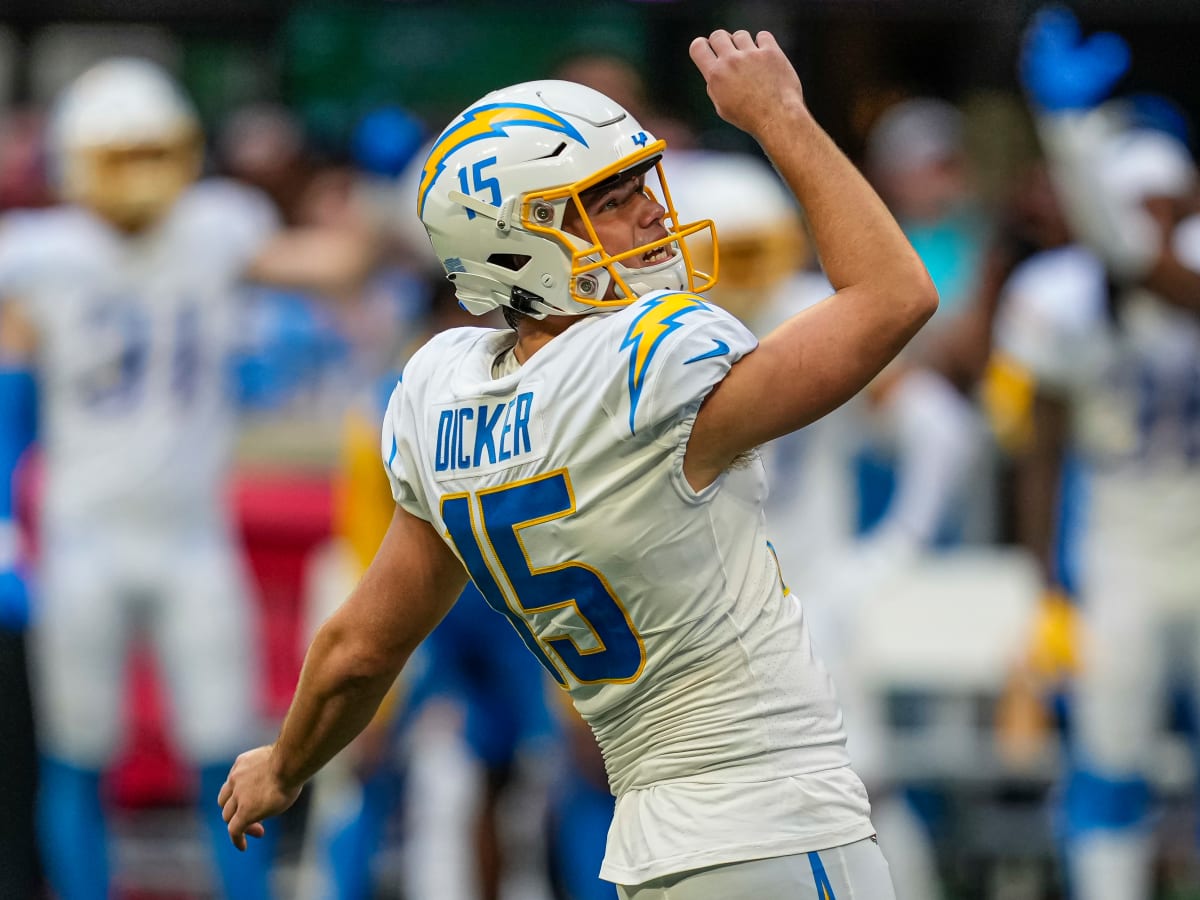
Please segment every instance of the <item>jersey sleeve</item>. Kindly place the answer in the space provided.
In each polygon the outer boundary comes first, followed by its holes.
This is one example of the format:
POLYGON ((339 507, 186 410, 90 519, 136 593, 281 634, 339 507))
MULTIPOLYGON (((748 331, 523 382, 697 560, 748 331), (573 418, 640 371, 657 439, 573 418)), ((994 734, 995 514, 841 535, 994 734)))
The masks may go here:
POLYGON ((411 514, 432 522, 433 517, 425 490, 421 482, 418 459, 413 441, 418 429, 411 398, 406 395, 403 380, 397 382, 388 404, 384 419, 381 447, 385 469, 395 502, 411 514))
POLYGON ((1062 392, 1083 384, 1094 375, 1096 352, 1102 343, 1108 287, 1103 266, 1095 256, 1079 247, 1036 255, 1015 269, 1004 287, 995 329, 995 348, 1022 367, 1044 388, 1062 392))
POLYGON ((693 294, 680 292, 646 296, 630 309, 618 348, 623 358, 621 402, 617 405, 630 435, 653 433, 674 441, 686 439, 686 434, 672 434, 673 427, 692 417, 712 388, 726 376, 733 364, 757 346, 756 337, 733 316, 693 294))

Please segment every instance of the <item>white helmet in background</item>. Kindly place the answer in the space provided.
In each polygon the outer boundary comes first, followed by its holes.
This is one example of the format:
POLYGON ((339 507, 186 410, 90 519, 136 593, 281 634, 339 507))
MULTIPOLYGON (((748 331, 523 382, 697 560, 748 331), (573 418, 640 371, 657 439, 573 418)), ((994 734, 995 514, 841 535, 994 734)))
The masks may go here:
MULTIPOLYGON (((707 151, 687 151, 672 155, 665 166, 677 208, 685 218, 702 208, 712 219, 720 236, 720 282, 708 295, 710 299, 752 326, 757 312, 769 302, 775 290, 804 266, 809 250, 799 206, 779 175, 768 163, 750 154, 707 151)), ((701 234, 692 247, 693 258, 702 269, 711 264, 712 246, 701 234)))
POLYGON ((694 268, 684 238, 712 229, 710 220, 681 225, 658 163, 665 147, 637 123, 629 113, 602 94, 578 84, 562 81, 535 81, 492 92, 457 116, 435 141, 423 166, 417 193, 417 210, 435 251, 464 308, 479 316, 503 305, 539 319, 547 315, 578 315, 627 305, 653 289, 703 291, 716 279, 694 268), (658 198, 648 183, 647 190, 665 207, 667 237, 612 255, 602 247, 579 195, 608 181, 644 173, 656 175, 663 195, 658 198), (623 260, 645 256, 664 246, 674 250, 667 259, 641 268, 625 266, 623 260), (589 238, 579 238, 561 228, 569 205, 573 205, 589 238))
POLYGON ((153 62, 134 58, 111 58, 91 67, 69 85, 56 101, 50 125, 49 148, 57 185, 62 198, 83 205, 118 227, 134 232, 158 220, 199 173, 202 159, 202 138, 194 108, 173 80, 153 62))
POLYGON ((1137 203, 1148 197, 1185 197, 1195 189, 1197 180, 1196 166, 1187 148, 1180 140, 1162 131, 1146 128, 1134 128, 1120 131, 1107 138, 1097 151, 1098 173, 1102 186, 1113 196, 1127 203, 1137 203))
POLYGON ((1118 131, 1104 138, 1093 151, 1096 181, 1109 212, 1116 238, 1102 248, 1110 265, 1121 280, 1135 279, 1149 270, 1165 241, 1172 238, 1163 232, 1163 225, 1145 204, 1150 200, 1167 201, 1173 206, 1193 198, 1197 183, 1196 167, 1185 145, 1175 137, 1155 129, 1136 127, 1118 131))

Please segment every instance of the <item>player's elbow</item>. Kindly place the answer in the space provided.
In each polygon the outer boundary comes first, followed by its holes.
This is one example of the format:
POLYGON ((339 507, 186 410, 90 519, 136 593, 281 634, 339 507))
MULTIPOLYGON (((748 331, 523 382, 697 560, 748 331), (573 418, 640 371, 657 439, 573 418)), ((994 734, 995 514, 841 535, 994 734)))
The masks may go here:
POLYGON ((933 282, 923 264, 917 259, 896 283, 895 291, 904 314, 915 329, 920 327, 932 317, 939 305, 939 295, 933 282))
POLYGON ((405 661, 395 647, 380 642, 373 630, 353 627, 342 621, 335 615, 321 627, 314 639, 310 655, 320 658, 329 681, 337 690, 378 681, 389 681, 395 678, 405 661))
POLYGON ((869 308, 881 335, 888 345, 904 344, 911 339, 936 311, 939 300, 936 289, 924 267, 914 256, 912 261, 902 266, 896 265, 878 273, 872 280, 862 285, 863 296, 869 297, 869 308))

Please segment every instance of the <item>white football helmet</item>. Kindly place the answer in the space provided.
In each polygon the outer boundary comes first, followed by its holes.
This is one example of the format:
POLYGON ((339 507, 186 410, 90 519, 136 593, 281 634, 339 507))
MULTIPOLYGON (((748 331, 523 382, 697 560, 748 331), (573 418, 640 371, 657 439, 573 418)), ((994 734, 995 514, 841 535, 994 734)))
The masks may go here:
POLYGON ((654 288, 701 292, 715 283, 715 276, 696 271, 684 239, 713 227, 708 220, 682 225, 674 208, 659 161, 665 147, 637 123, 629 113, 602 94, 584 86, 566 81, 535 81, 492 92, 457 116, 435 141, 422 169, 416 207, 435 251, 464 308, 479 315, 504 305, 536 318, 552 315, 578 315, 627 305, 654 288), (658 177, 668 236, 612 255, 602 247, 579 195, 589 189, 619 176, 653 171, 658 177), (622 263, 662 247, 674 250, 668 259, 639 269, 622 263), (568 204, 574 204, 588 239, 569 234, 562 227, 568 204))
POLYGON ((111 58, 89 68, 63 91, 54 107, 49 130, 49 152, 57 186, 64 199, 81 204, 123 229, 137 230, 156 221, 199 174, 202 158, 201 133, 193 106, 172 79, 153 62, 134 58, 111 58))

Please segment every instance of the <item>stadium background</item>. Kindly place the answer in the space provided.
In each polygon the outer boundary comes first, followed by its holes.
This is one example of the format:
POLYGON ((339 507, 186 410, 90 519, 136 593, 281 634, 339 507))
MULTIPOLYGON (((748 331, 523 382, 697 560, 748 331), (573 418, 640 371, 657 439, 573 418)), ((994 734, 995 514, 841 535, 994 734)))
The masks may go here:
MULTIPOLYGON (((966 112, 968 142, 984 198, 999 206, 1019 164, 1034 153, 1034 139, 1014 72, 1021 32, 1038 3, 963 0, 670 2, 560 4, 536 2, 285 3, 278 0, 3 0, 0 4, 0 109, 39 110, 84 63, 108 52, 131 52, 155 57, 175 72, 194 98, 211 139, 236 108, 263 101, 282 103, 303 123, 308 157, 319 167, 354 167, 354 130, 369 112, 398 105, 434 130, 468 102, 495 85, 543 76, 577 53, 616 52, 642 70, 652 106, 691 124, 703 148, 755 152, 753 142, 716 119, 685 51, 689 40, 718 26, 772 29, 796 63, 817 116, 852 157, 860 159, 868 131, 884 108, 903 96, 930 95, 950 100, 966 112)), ((237 489, 248 545, 270 617, 268 708, 277 715, 286 703, 300 661, 301 591, 312 551, 333 528, 340 414, 353 392, 325 383, 341 356, 309 333, 311 370, 297 376, 285 399, 264 403, 248 417, 237 489)), ((912 799, 931 824, 947 898, 1060 897, 1054 862, 1054 829, 1045 805, 1055 772, 1053 761, 1014 772, 980 759, 978 766, 921 772, 911 783, 912 799)), ((131 687, 138 712, 136 739, 113 780, 115 797, 132 812, 122 833, 123 860, 130 897, 203 896, 177 890, 179 868, 201 868, 193 834, 174 811, 189 787, 160 732, 153 678, 146 670, 131 687)), ((1200 81, 1194 77, 1200 6, 1183 0, 1096 0, 1072 4, 1087 28, 1113 28, 1131 43, 1136 63, 1122 90, 1159 92, 1173 99, 1192 123, 1200 112, 1200 81)), ((1179 898, 1195 896, 1195 815, 1183 775, 1160 830, 1170 837, 1161 863, 1179 898)), ((987 732, 996 698, 980 694, 957 708, 955 728, 987 732)), ((10 154, 0 158, 0 204, 19 205, 28 172, 10 154)), ((929 714, 924 698, 899 692, 890 709, 899 730, 929 714)), ((990 541, 1011 543, 1011 525, 1001 504, 990 541)), ((302 815, 291 819, 282 858, 295 857, 302 815)))

